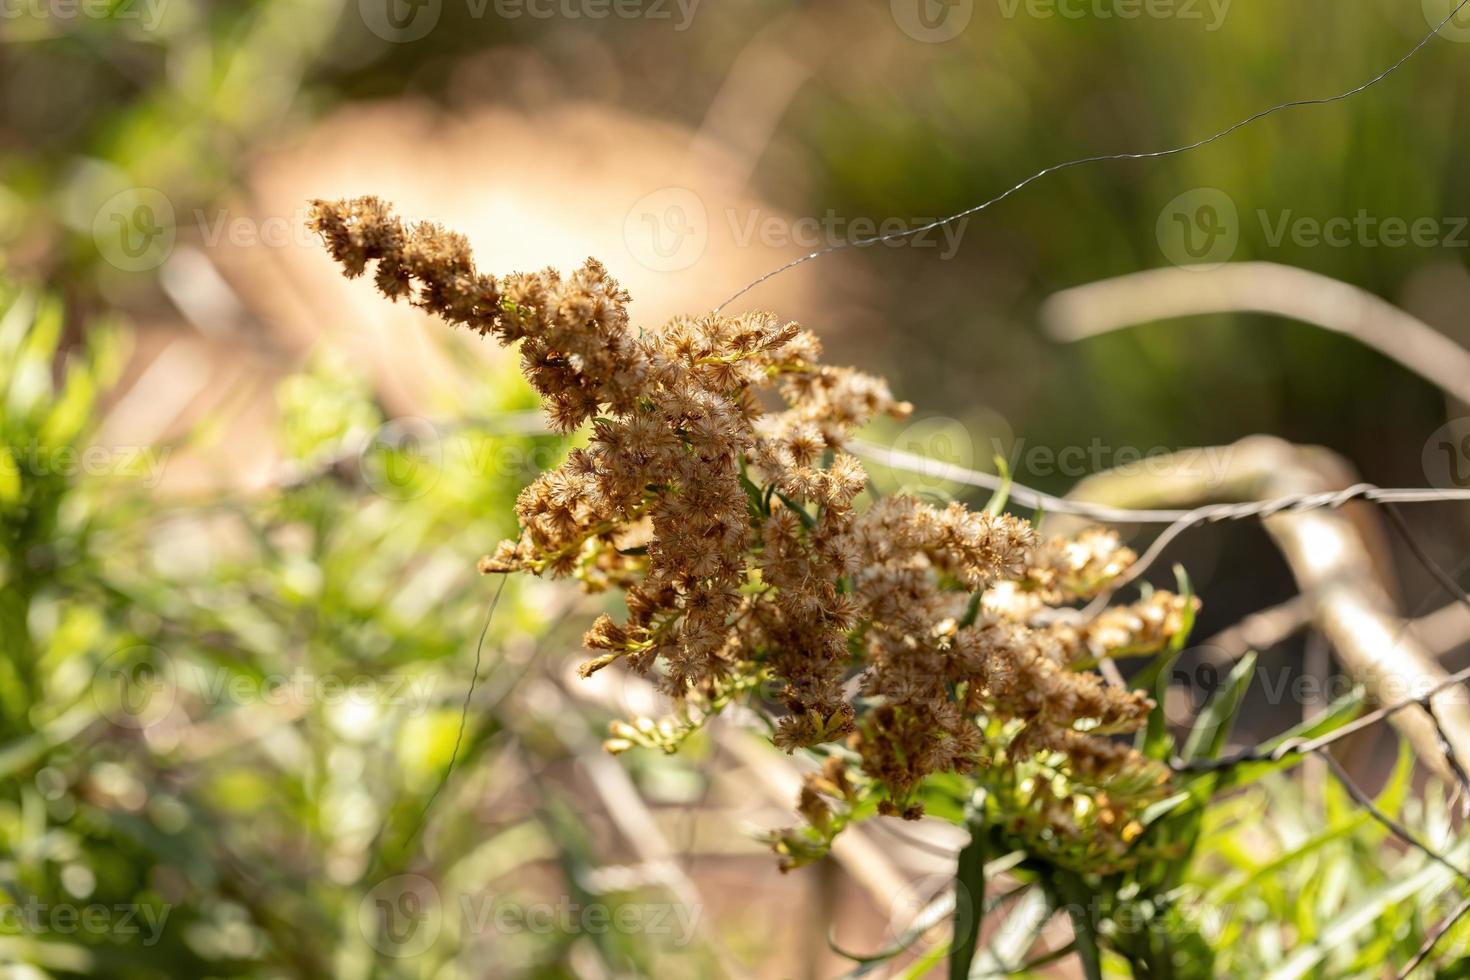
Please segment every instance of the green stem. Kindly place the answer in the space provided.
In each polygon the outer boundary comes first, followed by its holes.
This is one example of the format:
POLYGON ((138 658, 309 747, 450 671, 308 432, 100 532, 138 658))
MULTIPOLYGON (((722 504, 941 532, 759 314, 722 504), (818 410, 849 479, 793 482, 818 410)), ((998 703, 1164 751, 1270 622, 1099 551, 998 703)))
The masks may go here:
POLYGON ((1086 980, 1102 980, 1100 951, 1091 915, 1091 894, 1080 877, 1069 872, 1060 872, 1054 877, 1053 888, 1070 915, 1075 936, 1075 946, 1086 980))
POLYGON ((982 790, 967 808, 967 825, 971 834, 970 841, 959 853, 957 861, 954 927, 949 960, 949 980, 967 980, 978 945, 985 904, 985 868, 988 850, 987 831, 984 819, 984 799, 982 790))

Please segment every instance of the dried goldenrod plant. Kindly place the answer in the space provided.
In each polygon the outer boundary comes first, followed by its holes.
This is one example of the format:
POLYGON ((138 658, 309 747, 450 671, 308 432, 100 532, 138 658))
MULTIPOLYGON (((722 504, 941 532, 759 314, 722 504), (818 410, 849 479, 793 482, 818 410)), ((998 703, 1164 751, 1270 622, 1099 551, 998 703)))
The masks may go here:
POLYGON ((814 747, 828 756, 822 771, 809 777, 798 806, 808 825, 771 836, 786 868, 818 858, 846 822, 872 811, 917 819, 926 778, 938 773, 974 773, 1003 795, 995 814, 1009 832, 1077 866, 1096 869, 1124 862, 1142 808, 1167 792, 1167 769, 1107 736, 1140 729, 1153 705, 1143 693, 1108 684, 1091 668, 1108 656, 1155 654, 1192 620, 1194 600, 1159 591, 1077 626, 1057 609, 1095 597, 1135 559, 1110 532, 1088 531, 1073 539, 1043 541, 1024 518, 900 496, 868 500, 866 473, 844 443, 875 416, 909 413, 880 378, 822 363, 814 334, 766 313, 677 317, 660 327, 638 331, 628 321, 627 294, 595 259, 566 277, 552 270, 497 278, 476 271, 466 239, 432 224, 405 225, 380 199, 314 203, 313 225, 349 277, 372 270, 379 290, 508 345, 519 343, 523 373, 543 398, 551 426, 564 432, 591 423, 590 443, 524 489, 516 506, 522 534, 481 561, 481 571, 576 577, 587 590, 621 589, 629 615, 621 622, 604 614, 586 634, 586 675, 615 663, 654 677, 682 709, 677 720, 617 722, 608 745, 615 752, 641 745, 672 751, 708 715, 737 699, 775 713, 773 741, 787 751, 814 747))

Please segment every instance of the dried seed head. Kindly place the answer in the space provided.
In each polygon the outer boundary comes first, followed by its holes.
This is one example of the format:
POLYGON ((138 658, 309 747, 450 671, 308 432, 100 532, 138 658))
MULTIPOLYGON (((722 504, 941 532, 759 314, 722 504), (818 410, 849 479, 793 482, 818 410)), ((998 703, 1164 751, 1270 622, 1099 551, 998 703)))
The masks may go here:
MULTIPOLYGON (((375 263, 378 289, 520 350, 522 372, 543 398, 551 427, 566 432, 592 421, 591 443, 523 489, 515 507, 523 532, 480 562, 482 572, 576 575, 588 589, 623 588, 629 616, 623 624, 602 615, 587 633, 585 675, 623 659, 634 670, 657 671, 666 691, 706 713, 772 683, 782 708, 774 742, 787 750, 848 738, 862 764, 859 778, 840 766, 802 791, 809 836, 787 832, 772 839, 788 867, 817 855, 843 823, 823 794, 850 808, 863 791, 878 794, 882 811, 914 819, 922 812, 913 796, 927 775, 1047 755, 1086 785, 1133 787, 1137 792, 1099 792, 1084 805, 1047 789, 1032 795, 1038 839, 1062 839, 1085 825, 1126 843, 1133 807, 1161 785, 1144 759, 1103 737, 1142 726, 1152 703, 1078 667, 1110 655, 1158 651, 1184 628, 1186 601, 1162 592, 1077 627, 1040 622, 1046 609, 1095 596, 1134 560, 1113 535, 1097 531, 1042 544, 1024 519, 895 497, 856 507, 868 479, 859 461, 841 450, 854 431, 882 413, 902 418, 909 411, 876 376, 819 363, 820 344, 810 332, 765 313, 679 317, 644 333, 630 327, 626 294, 595 259, 566 277, 552 270, 497 278, 477 273, 465 238, 427 223, 407 227, 377 198, 314 203, 313 224, 349 277, 375 263), (785 406, 769 414, 761 405, 763 392, 778 393, 785 406), (618 547, 629 538, 647 542, 636 555, 618 547)), ((662 728, 616 727, 609 750, 649 744, 670 752, 696 723, 687 721, 662 728)))

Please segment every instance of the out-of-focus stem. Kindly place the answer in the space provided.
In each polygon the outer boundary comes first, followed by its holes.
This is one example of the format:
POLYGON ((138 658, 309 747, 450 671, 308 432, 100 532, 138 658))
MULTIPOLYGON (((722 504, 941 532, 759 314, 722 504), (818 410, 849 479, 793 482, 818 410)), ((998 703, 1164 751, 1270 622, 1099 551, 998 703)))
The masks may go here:
MULTIPOLYGON (((801 772, 766 740, 736 726, 715 725, 710 732, 724 751, 759 777, 759 788, 770 802, 789 810, 798 798, 802 782, 801 772)), ((868 892, 877 906, 887 912, 894 899, 909 888, 910 878, 898 869, 886 851, 869 837, 860 826, 845 829, 833 843, 831 855, 853 879, 868 892)), ((651 683, 629 673, 618 677, 622 690, 596 682, 604 673, 589 679, 562 677, 562 689, 577 699, 596 703, 620 711, 627 710, 627 700, 654 705, 658 703, 651 683)))
POLYGON ((1094 282, 1056 293, 1042 306, 1041 315, 1048 332, 1059 340, 1074 341, 1147 322, 1215 313, 1255 312, 1297 320, 1350 337, 1377 350, 1440 387, 1462 403, 1470 404, 1470 352, 1418 319, 1362 289, 1310 271, 1268 262, 1239 262, 1215 267, 1165 267, 1094 282))

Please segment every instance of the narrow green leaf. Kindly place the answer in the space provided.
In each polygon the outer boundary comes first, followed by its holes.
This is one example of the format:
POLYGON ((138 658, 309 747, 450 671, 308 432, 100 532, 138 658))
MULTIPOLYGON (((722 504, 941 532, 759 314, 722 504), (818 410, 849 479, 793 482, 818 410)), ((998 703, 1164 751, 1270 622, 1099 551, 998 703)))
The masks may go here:
POLYGON ((1196 611, 1192 600, 1195 594, 1186 570, 1182 565, 1176 564, 1173 569, 1176 577, 1176 591, 1185 601, 1184 607, 1181 613, 1181 627, 1170 640, 1170 649, 1176 652, 1183 650, 1192 632, 1196 617, 1196 611))
POLYGON ((784 504, 794 512, 800 521, 807 530, 813 530, 815 527, 815 521, 804 509, 779 490, 775 490, 776 496, 780 498, 784 504))
POLYGON ((949 963, 949 980, 967 980, 978 943, 985 899, 985 866, 988 850, 987 829, 983 820, 983 801, 972 809, 968 824, 972 839, 958 854, 956 873, 954 924, 949 963), (969 899, 968 903, 963 899, 967 894, 969 899))
POLYGON ((742 486, 746 493, 753 516, 757 518, 768 516, 768 508, 763 498, 763 490, 753 482, 742 468, 739 477, 742 486))
POLYGON ((1080 877, 1073 873, 1059 871, 1054 877, 1052 885, 1070 917, 1075 937, 1076 952, 1086 980, 1102 980, 1101 955, 1094 923, 1091 918, 1092 905, 1090 892, 1080 877))
MULTIPOLYGON (((1293 980, 1314 974, 1314 969, 1335 950, 1351 940, 1355 934, 1417 896, 1423 898, 1437 894, 1449 885, 1453 879, 1450 871, 1438 863, 1428 863, 1414 873, 1391 881, 1371 893, 1320 929, 1317 934, 1296 948, 1288 958, 1268 976, 1266 980, 1293 980)), ((1464 861, 1467 849, 1463 843, 1447 855, 1455 865, 1464 861)))
POLYGON ((1165 703, 1172 669, 1179 656, 1177 651, 1171 649, 1160 652, 1135 680, 1135 687, 1150 690, 1154 702, 1145 727, 1135 735, 1135 749, 1151 759, 1165 760, 1173 753, 1174 741, 1168 729, 1168 721, 1165 711, 1165 703))
POLYGON ((1001 483, 992 494, 984 509, 985 513, 993 515, 1000 514, 1008 501, 1013 480, 1007 463, 1004 457, 998 454, 993 457, 998 473, 1001 478, 1001 483))
POLYGON ((871 954, 856 953, 840 947, 830 934, 827 940, 828 947, 835 953, 860 965, 845 976, 845 980, 854 980, 867 975, 884 964, 908 950, 915 942, 947 917, 952 915, 955 909, 955 895, 951 892, 945 892, 937 897, 917 913, 912 922, 891 944, 871 954))
POLYGON ((1145 828, 1194 798, 1190 792, 1184 791, 1155 802, 1146 807, 1139 816, 1139 821, 1145 828))
POLYGON ((930 972, 945 956, 948 949, 947 944, 941 944, 924 955, 902 974, 902 980, 922 980, 930 976, 930 972))
MULTIPOLYGON (((1303 722, 1263 743, 1259 748, 1269 752, 1289 740, 1317 738, 1345 725, 1359 714, 1363 706, 1363 694, 1360 688, 1331 704, 1321 716, 1303 722)), ((1286 770, 1296 765, 1303 756, 1292 753, 1279 760, 1267 759, 1240 763, 1220 772, 1202 775, 1211 780, 1219 779, 1213 787, 1215 794, 1250 784, 1269 774, 1286 770)), ((1334 783, 1328 782, 1327 787, 1335 787, 1334 783)))
POLYGON ((1407 739, 1400 739, 1398 745, 1398 755, 1394 768, 1380 793, 1375 799, 1375 804, 1380 811, 1391 816, 1397 816, 1411 790, 1415 759, 1414 753, 1407 739))
POLYGON ((41 729, 0 746, 0 778, 9 779, 35 765, 54 747, 77 739, 98 717, 97 708, 88 699, 51 721, 41 729))
POLYGON ((1182 754, 1185 760, 1217 757, 1225 745, 1247 689, 1252 679, 1257 658, 1255 652, 1249 652, 1234 666, 1221 688, 1198 717, 1185 743, 1182 754))
POLYGON ((981 591, 977 591, 970 596, 965 610, 958 624, 959 628, 965 628, 973 625, 976 621, 982 597, 981 591))
POLYGON ((1351 818, 1296 846, 1291 850, 1257 867, 1249 873, 1230 883, 1221 885, 1209 895, 1209 902, 1220 907, 1228 907, 1262 884, 1270 881, 1294 863, 1349 835, 1372 818, 1365 810, 1361 810, 1351 818))
POLYGON ((1191 582, 1183 566, 1175 565, 1178 594, 1186 600, 1181 617, 1181 629, 1172 637, 1168 647, 1157 655, 1152 662, 1135 676, 1132 683, 1136 689, 1149 690, 1154 702, 1145 727, 1135 736, 1135 749, 1150 758, 1162 761, 1170 757, 1174 749, 1174 741, 1168 730, 1168 721, 1165 712, 1165 703, 1171 672, 1193 628, 1195 613, 1191 600, 1194 594, 1191 582))

